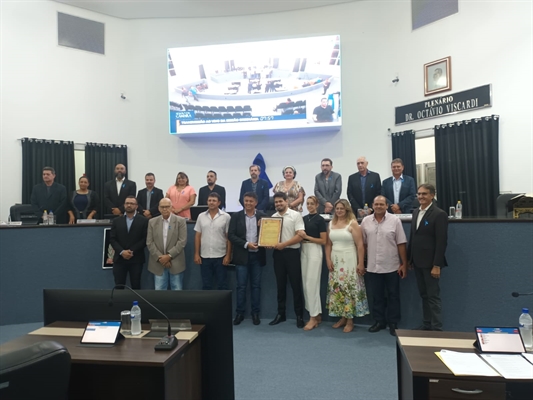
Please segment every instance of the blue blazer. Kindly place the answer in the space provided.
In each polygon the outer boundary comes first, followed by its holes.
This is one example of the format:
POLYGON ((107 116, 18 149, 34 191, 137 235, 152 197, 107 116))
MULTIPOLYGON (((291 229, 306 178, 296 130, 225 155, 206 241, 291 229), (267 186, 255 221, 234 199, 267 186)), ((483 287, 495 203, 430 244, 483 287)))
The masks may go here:
MULTIPOLYGON (((258 179, 256 189, 256 194, 258 198, 258 203, 255 209, 263 211, 266 210, 269 204, 269 185, 267 181, 262 179, 258 179)), ((252 179, 248 179, 243 181, 241 187, 239 200, 240 204, 244 207, 244 202, 243 204, 244 197, 244 193, 252 191, 252 179)))
MULTIPOLYGON (((412 213, 413 203, 416 197, 416 185, 414 180, 411 176, 403 175, 403 180, 400 191, 399 200, 398 204, 400 208, 402 213, 407 214, 412 213)), ((390 205, 395 204, 394 200, 393 177, 391 176, 383 181, 381 194, 386 197, 390 212, 390 205)))

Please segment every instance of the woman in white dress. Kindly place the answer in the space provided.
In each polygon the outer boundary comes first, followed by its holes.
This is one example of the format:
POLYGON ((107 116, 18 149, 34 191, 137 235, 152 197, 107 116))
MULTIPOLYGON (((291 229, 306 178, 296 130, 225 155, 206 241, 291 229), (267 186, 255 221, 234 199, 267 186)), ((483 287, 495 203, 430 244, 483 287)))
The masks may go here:
POLYGON ((339 321, 333 325, 333 329, 344 326, 344 332, 349 333, 354 329, 353 318, 369 314, 369 310, 363 276, 365 272, 364 265, 364 248, 361 230, 348 201, 342 198, 336 202, 334 206, 335 214, 328 228, 328 240, 326 246, 326 262, 330 272, 328 285, 327 306, 330 316, 340 317, 339 321))

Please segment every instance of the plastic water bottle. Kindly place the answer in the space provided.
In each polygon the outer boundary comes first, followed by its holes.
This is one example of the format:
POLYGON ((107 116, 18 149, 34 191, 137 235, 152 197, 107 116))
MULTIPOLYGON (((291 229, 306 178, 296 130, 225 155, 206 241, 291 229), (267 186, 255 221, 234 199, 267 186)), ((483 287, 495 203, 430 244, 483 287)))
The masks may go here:
POLYGON ((48 225, 48 215, 47 210, 44 210, 42 217, 43 223, 43 225, 48 225))
POLYGON ((141 310, 139 306, 138 305, 138 301, 133 301, 133 306, 131 309, 131 335, 140 335, 141 333, 141 310))
POLYGON ((365 203, 364 208, 364 214, 365 216, 369 214, 369 208, 367 203, 365 203))
POLYGON ((525 346, 529 349, 533 348, 533 339, 532 334, 533 322, 532 317, 530 316, 528 308, 523 308, 522 313, 519 318, 519 323, 520 333, 522 337, 525 346))
POLYGON ((462 219, 462 205, 461 201, 458 201, 456 205, 455 214, 455 218, 458 219, 462 219))
POLYGON ((55 225, 55 217, 53 211, 54 210, 50 210, 50 212, 48 214, 48 225, 55 225))

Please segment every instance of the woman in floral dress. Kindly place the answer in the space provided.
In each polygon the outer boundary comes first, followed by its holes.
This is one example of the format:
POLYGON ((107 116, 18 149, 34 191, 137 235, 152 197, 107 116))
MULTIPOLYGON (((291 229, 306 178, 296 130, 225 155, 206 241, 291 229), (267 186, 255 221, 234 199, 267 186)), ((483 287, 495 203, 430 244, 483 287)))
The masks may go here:
POLYGON ((292 166, 285 166, 282 171, 285 180, 279 182, 274 186, 273 191, 274 193, 281 192, 286 193, 288 197, 289 207, 290 208, 296 211, 302 212, 303 208, 302 207, 304 200, 305 192, 303 187, 294 179, 296 176, 296 169, 292 166))
POLYGON ((334 208, 335 214, 328 229, 329 234, 326 246, 326 260, 329 271, 328 295, 326 301, 330 316, 340 317, 339 321, 333 325, 333 329, 344 326, 344 332, 349 333, 354 329, 353 318, 369 314, 369 310, 363 276, 365 271, 364 266, 364 248, 361 230, 355 218, 349 202, 344 199, 336 201, 334 208))

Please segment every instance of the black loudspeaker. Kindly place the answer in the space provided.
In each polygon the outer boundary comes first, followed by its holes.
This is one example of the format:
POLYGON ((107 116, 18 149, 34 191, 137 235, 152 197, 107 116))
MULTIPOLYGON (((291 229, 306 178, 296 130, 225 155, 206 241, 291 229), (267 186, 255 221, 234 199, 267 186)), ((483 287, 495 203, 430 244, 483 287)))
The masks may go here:
POLYGON ((300 67, 300 71, 305 71, 306 65, 306 58, 304 58, 301 63, 300 67))
POLYGON ((274 58, 273 61, 273 68, 278 68, 279 66, 279 58, 274 58))
POLYGON ((296 58, 294 63, 293 72, 299 72, 300 62, 300 58, 296 58))
POLYGON ((199 68, 200 78, 202 79, 206 79, 206 76, 203 64, 201 64, 200 66, 199 64, 199 68))

